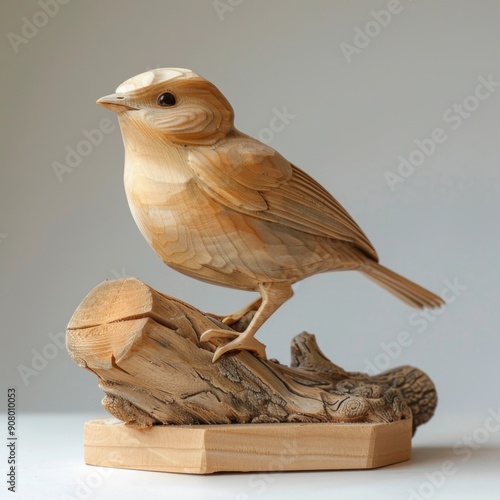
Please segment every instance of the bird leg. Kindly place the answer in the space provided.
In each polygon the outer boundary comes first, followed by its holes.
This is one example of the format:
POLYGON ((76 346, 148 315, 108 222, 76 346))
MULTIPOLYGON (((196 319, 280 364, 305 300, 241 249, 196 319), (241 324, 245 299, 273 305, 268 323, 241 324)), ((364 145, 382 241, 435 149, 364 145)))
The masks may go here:
MULTIPOLYGON (((294 294, 290 283, 265 283, 259 285, 259 291, 261 294, 261 302, 248 327, 241 333, 234 331, 219 329, 212 329, 208 330, 201 335, 200 340, 204 342, 214 339, 234 339, 218 347, 215 352, 212 361, 215 362, 219 357, 228 352, 236 350, 245 350, 254 352, 258 356, 266 360, 265 345, 254 338, 255 334, 265 321, 285 302, 294 294)), ((259 301, 256 301, 252 304, 256 305, 259 301)))
MULTIPOLYGON (((259 308, 262 302, 262 297, 259 297, 243 308, 231 314, 227 315, 219 315, 208 312, 205 314, 216 319, 229 326, 233 325, 237 323, 243 319, 246 315, 252 312, 255 313, 259 308)), ((249 319, 246 321, 250 321, 249 319)))

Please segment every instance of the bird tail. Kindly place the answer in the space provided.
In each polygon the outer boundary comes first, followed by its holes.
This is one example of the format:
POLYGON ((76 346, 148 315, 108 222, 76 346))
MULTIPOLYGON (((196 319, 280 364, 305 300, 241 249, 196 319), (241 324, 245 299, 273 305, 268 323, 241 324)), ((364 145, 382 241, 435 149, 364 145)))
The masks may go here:
POLYGON ((401 300, 413 307, 420 308, 438 308, 445 304, 443 299, 431 292, 383 266, 375 262, 370 262, 369 265, 360 269, 363 274, 378 284, 386 289, 401 300))

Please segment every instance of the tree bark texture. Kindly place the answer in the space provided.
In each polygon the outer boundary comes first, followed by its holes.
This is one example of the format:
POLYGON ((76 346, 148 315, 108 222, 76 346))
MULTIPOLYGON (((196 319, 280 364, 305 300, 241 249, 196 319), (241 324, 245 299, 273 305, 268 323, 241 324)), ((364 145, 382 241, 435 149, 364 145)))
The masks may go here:
POLYGON ((261 359, 246 351, 224 356, 212 364, 212 357, 217 345, 199 340, 201 334, 211 328, 230 328, 215 318, 179 300, 160 293, 134 277, 104 282, 91 291, 73 314, 67 329, 67 348, 72 358, 78 365, 95 373, 104 392, 103 406, 113 415, 128 424, 143 427, 165 424, 210 424, 308 422, 353 422, 386 423, 411 418, 414 430, 432 417, 437 403, 437 396, 434 385, 428 376, 419 369, 409 366, 394 368, 376 376, 346 371, 328 360, 320 350, 313 335, 305 332, 294 337, 291 347, 291 366, 286 366, 277 361, 261 359))

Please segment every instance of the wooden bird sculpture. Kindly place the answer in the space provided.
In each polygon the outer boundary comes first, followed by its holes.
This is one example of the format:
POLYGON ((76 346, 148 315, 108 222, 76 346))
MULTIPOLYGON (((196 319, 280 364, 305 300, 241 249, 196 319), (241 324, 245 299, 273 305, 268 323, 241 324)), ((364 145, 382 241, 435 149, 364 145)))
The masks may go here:
POLYGON ((270 147, 234 129, 234 110, 221 92, 211 83, 190 70, 177 68, 163 68, 145 72, 126 81, 117 88, 116 93, 99 99, 97 103, 117 113, 125 147, 125 185, 127 198, 135 221, 147 241, 167 265, 189 276, 218 285, 259 292, 260 298, 222 321, 230 326, 252 310, 254 314, 246 329, 240 333, 226 329, 213 329, 203 333, 201 340, 223 339, 214 355, 213 361, 232 350, 249 350, 265 358, 265 346, 253 337, 258 329, 293 294, 292 284, 318 273, 329 271, 358 270, 411 306, 435 308, 445 303, 441 298, 379 264, 377 253, 366 236, 342 206, 318 183, 270 147))

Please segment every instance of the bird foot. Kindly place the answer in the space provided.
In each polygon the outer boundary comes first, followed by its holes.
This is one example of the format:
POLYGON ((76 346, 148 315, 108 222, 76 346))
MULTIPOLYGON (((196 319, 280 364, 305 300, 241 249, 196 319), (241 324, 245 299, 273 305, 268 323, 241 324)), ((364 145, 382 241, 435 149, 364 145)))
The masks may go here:
POLYGON ((219 315, 208 312, 204 314, 208 314, 207 315, 220 321, 226 325, 230 326, 238 324, 236 330, 240 332, 244 331, 250 322, 262 303, 262 299, 259 298, 254 301, 243 308, 231 314, 227 315, 219 315))
POLYGON ((229 326, 238 321, 241 319, 241 316, 236 316, 236 314, 225 315, 221 315, 214 313, 208 312, 204 312, 204 314, 221 322, 229 326))
POLYGON ((244 314, 242 314, 243 311, 235 313, 228 315, 218 315, 211 313, 205 313, 209 316, 216 319, 226 325, 230 327, 237 332, 244 332, 250 323, 256 311, 248 311, 244 314))
POLYGON ((261 358, 266 359, 265 345, 258 341, 253 336, 245 337, 245 335, 234 331, 218 329, 210 329, 203 333, 199 339, 203 342, 207 342, 216 339, 227 339, 234 338, 230 341, 217 347, 213 357, 212 362, 217 361, 222 355, 232 351, 239 351, 244 350, 252 352, 261 358))

